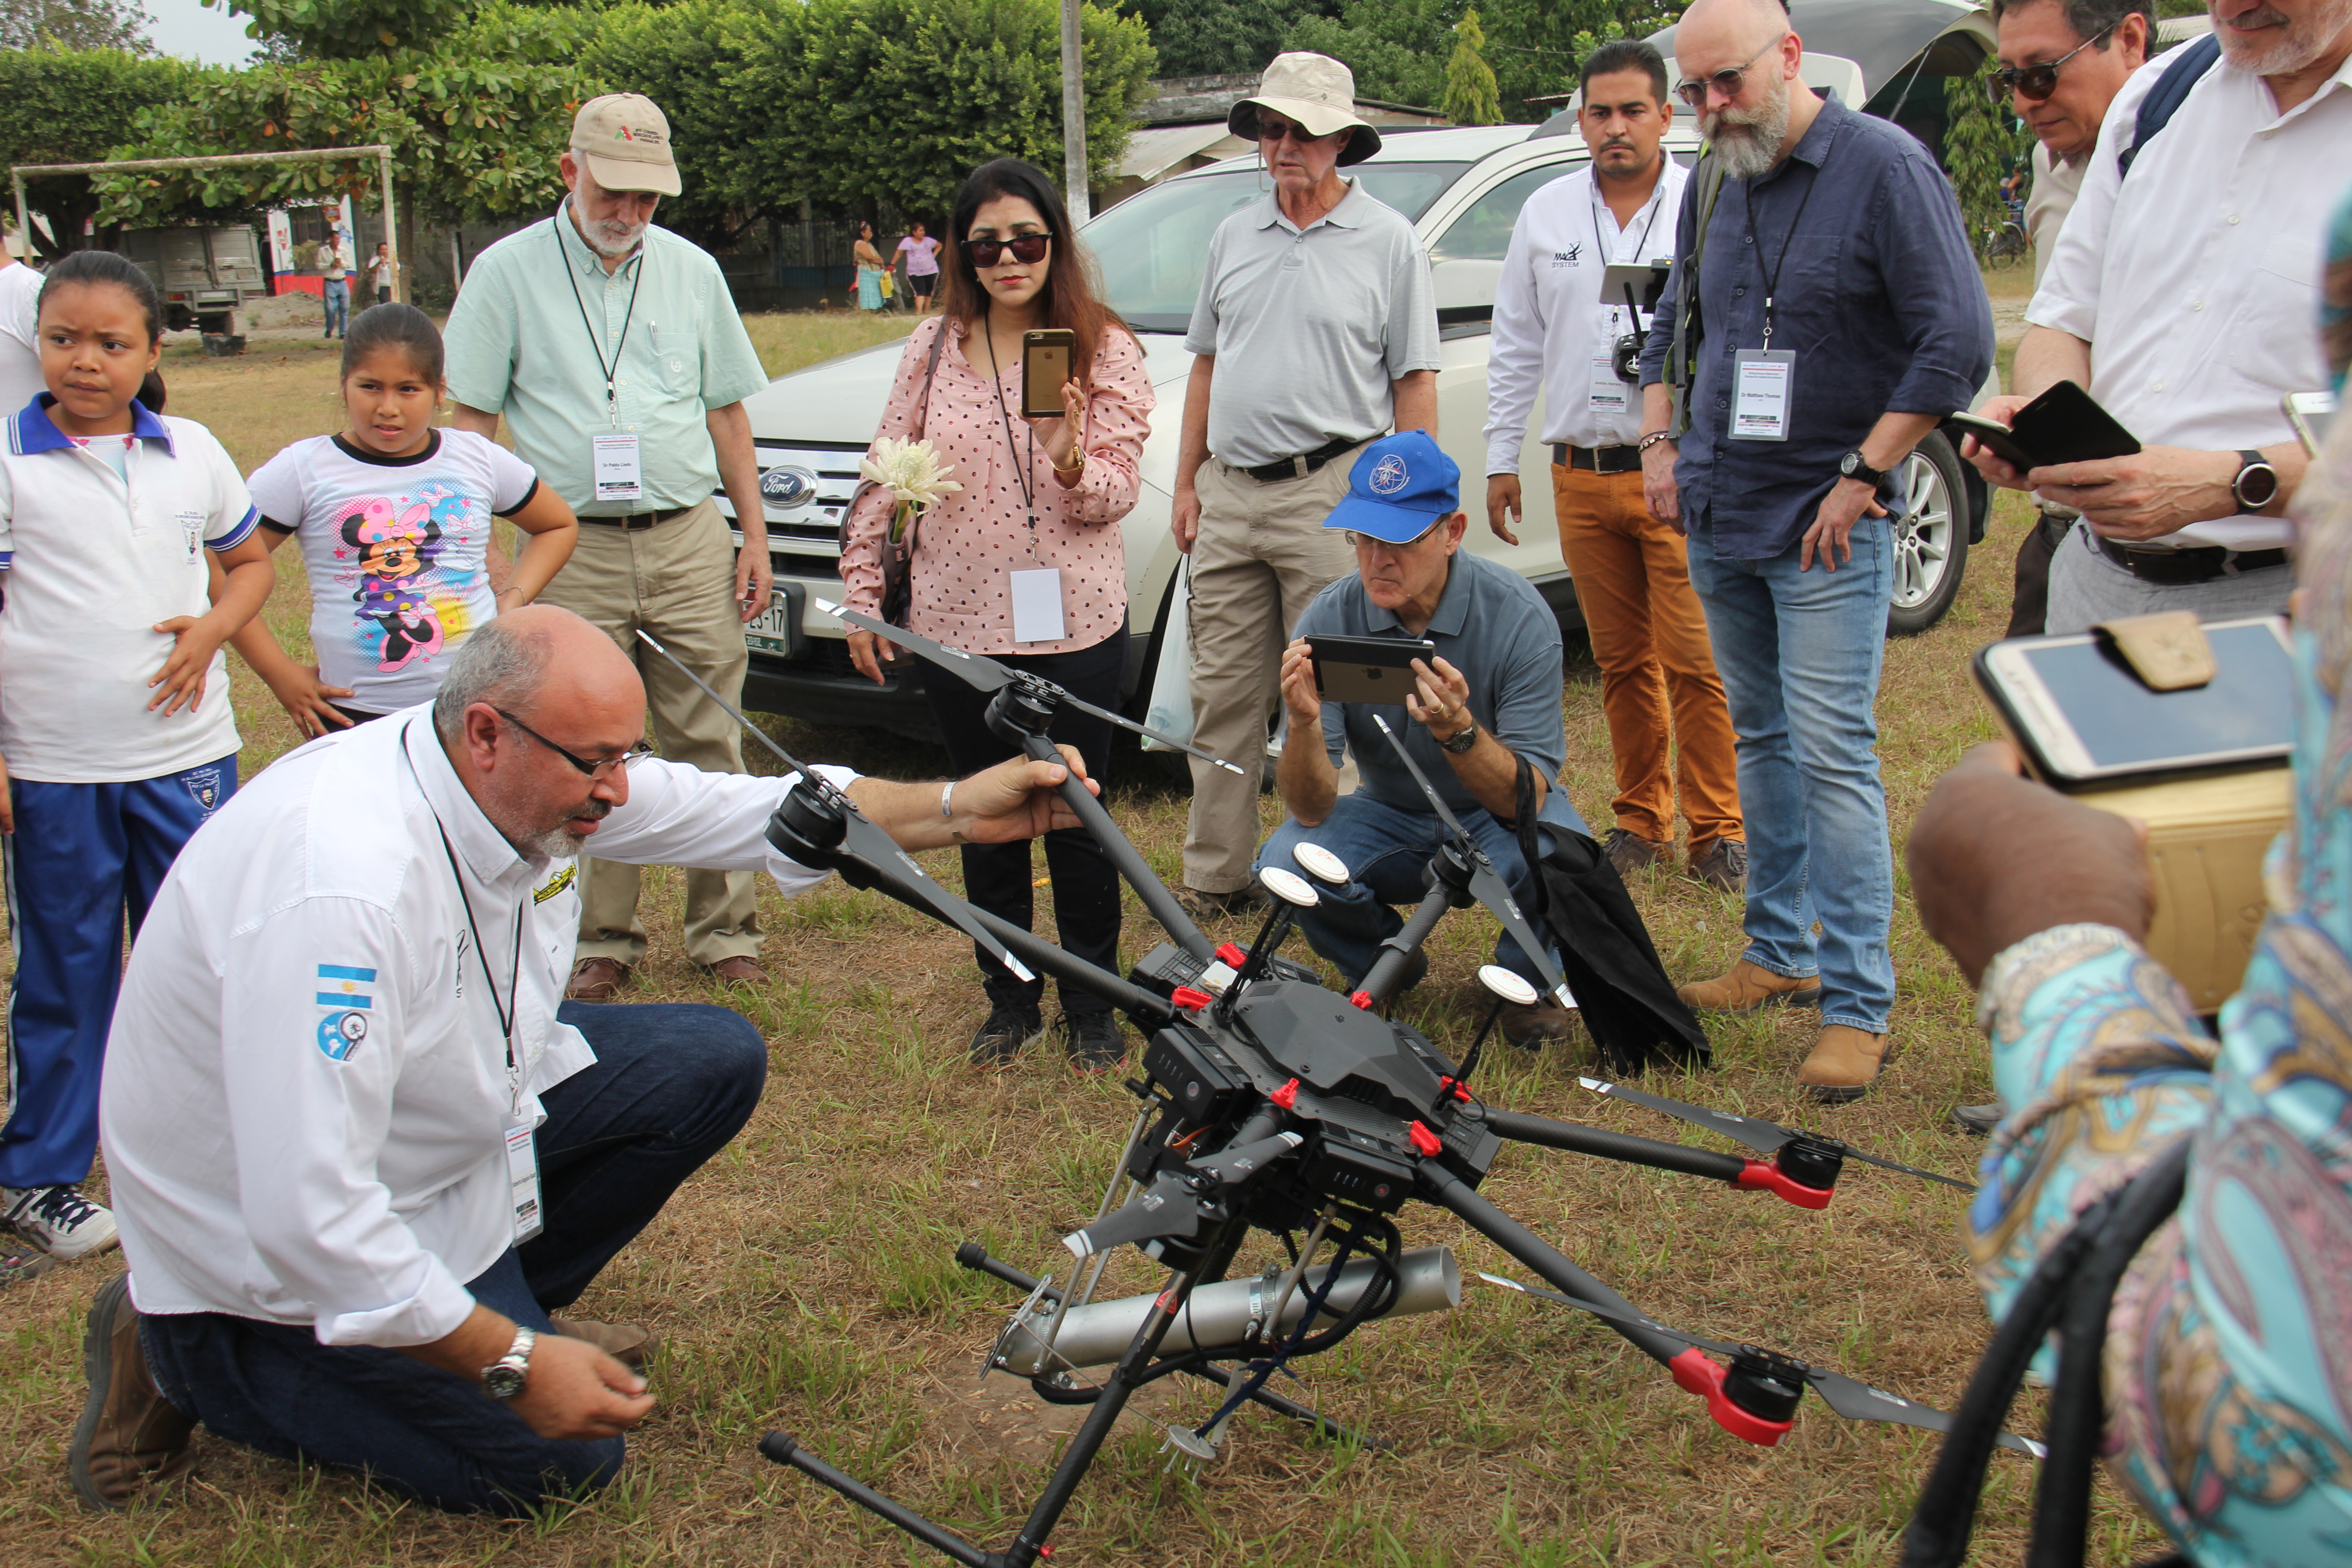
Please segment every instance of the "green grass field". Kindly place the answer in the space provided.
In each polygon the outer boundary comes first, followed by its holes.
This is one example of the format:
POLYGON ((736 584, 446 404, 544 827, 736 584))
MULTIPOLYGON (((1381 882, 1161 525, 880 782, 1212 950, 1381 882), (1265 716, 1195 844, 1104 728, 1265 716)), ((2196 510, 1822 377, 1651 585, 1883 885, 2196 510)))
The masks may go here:
MULTIPOLYGON (((0 1562, 104 1564, 721 1564, 934 1563, 872 1518, 754 1454, 761 1432, 786 1427, 835 1463, 993 1546, 1006 1541, 1078 1413, 1038 1407, 1024 1385, 976 1373, 1011 1294, 950 1262, 966 1237, 1024 1267, 1055 1268, 1060 1235, 1090 1215, 1134 1109, 1116 1082, 1077 1081, 1049 1044, 1002 1074, 972 1072, 962 1049, 983 1010, 966 941, 888 902, 832 884, 792 903, 763 889, 771 994, 714 990, 679 955, 677 874, 650 871, 643 907, 654 943, 636 998, 722 1001, 749 1014, 771 1043, 771 1083, 754 1121, 579 1303, 583 1316, 646 1321, 664 1337, 651 1376, 662 1405, 636 1434, 624 1482, 592 1501, 515 1524, 436 1516, 346 1477, 260 1458, 200 1435, 201 1479, 175 1501, 108 1518, 77 1512, 63 1455, 83 1394, 79 1344, 88 1301, 120 1259, 88 1261, 0 1296, 0 1562)), ((1163 1473, 1161 1432, 1213 1408, 1205 1392, 1159 1383, 1134 1405, 1055 1537, 1056 1562, 1170 1564, 1887 1564, 1934 1444, 1906 1429, 1849 1426, 1809 1400, 1790 1439, 1773 1451, 1738 1443, 1605 1327, 1474 1284, 1458 1312, 1371 1327, 1302 1371, 1293 1395, 1393 1440, 1392 1453, 1328 1446, 1269 1416, 1248 1414, 1199 1485, 1163 1473)), ((1857 1165, 1821 1215, 1661 1173, 1513 1148, 1484 1190, 1652 1313, 1699 1333, 1763 1342, 1932 1403, 1955 1400, 1986 1330, 1965 1269, 1960 1194, 1857 1165)), ((1816 1125, 1894 1158, 1965 1175, 1981 1147, 1946 1126, 1948 1107, 1990 1094, 1969 991, 1919 930, 1906 892, 1895 923, 1900 1058, 1873 1097, 1848 1109, 1808 1109, 1790 1090, 1811 1016, 1759 1016, 1715 1026, 1716 1071, 1661 1089, 1731 1110, 1816 1125)), ((1946 622, 1889 649, 1879 718, 1897 846, 1933 778, 1992 727, 1967 687, 1966 656, 2001 627, 2024 509, 2005 502, 1946 622)), ((290 438, 336 427, 332 357, 314 350, 169 363, 173 411, 211 423, 248 469, 290 438)), ((1633 889, 1676 978, 1716 973, 1739 950, 1739 904, 1663 872, 1633 889)), ((1667 1138, 1701 1134, 1577 1089, 1578 1050, 1563 1046, 1533 1061, 1505 1051, 1484 1088, 1497 1103, 1667 1138)), ((1436 1039, 1461 1047, 1480 1008, 1473 974, 1495 933, 1475 911, 1440 928, 1432 974, 1404 1010, 1436 1039)), ((1565 785, 1589 818, 1606 821, 1610 785, 1597 669, 1574 644, 1563 701, 1571 742, 1565 785)), ((777 373, 905 328, 835 316, 754 319, 753 336, 777 373)), ((909 743, 772 721, 800 754, 902 776, 937 776, 943 760, 909 743)), ((1164 877, 1177 870, 1186 800, 1133 783, 1112 788, 1112 811, 1164 877)), ((1987 1490, 1980 1562, 2016 1557, 2033 1478, 2027 1463, 2002 1455, 1987 1490)), ((2155 1554, 2161 1538, 2103 1483, 2091 1560, 2105 1568, 2155 1554)), ((292 743, 291 727, 242 668, 235 671, 248 777, 292 743)), ((1465 1268, 1522 1273, 1449 1216, 1418 1206, 1401 1217, 1409 1246, 1454 1245, 1465 1268)), ((297 556, 281 551, 272 623, 298 648, 308 609, 297 556)), ((1116 1292, 1155 1289, 1159 1279, 1131 1251, 1113 1269, 1116 1292)), ((1154 934, 1130 895, 1124 950, 1139 956, 1154 934)), ((932 856, 932 871, 956 886, 954 857, 932 856)))

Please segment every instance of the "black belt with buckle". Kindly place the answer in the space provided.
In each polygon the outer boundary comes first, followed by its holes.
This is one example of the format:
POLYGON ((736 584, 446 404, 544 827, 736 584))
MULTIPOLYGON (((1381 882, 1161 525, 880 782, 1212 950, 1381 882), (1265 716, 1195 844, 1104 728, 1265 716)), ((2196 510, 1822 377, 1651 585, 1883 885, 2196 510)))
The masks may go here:
POLYGON ((618 528, 629 531, 644 531, 669 522, 694 510, 694 505, 660 510, 614 515, 582 515, 579 520, 581 523, 618 528))
POLYGON ((1362 439, 1337 438, 1309 452, 1254 468, 1234 467, 1234 470, 1262 483, 1272 483, 1304 478, 1315 472, 1333 459, 1365 443, 1362 439))
POLYGON ((1611 475, 1642 470, 1643 465, 1638 447, 1629 444, 1587 447, 1555 442, 1551 447, 1553 464, 1577 469, 1590 470, 1601 475, 1611 475))
POLYGON ((2100 552, 2140 580, 2168 586, 2191 585, 2286 564, 2290 557, 2284 548, 2247 552, 2232 551, 2217 545, 2166 550, 2134 549, 2094 533, 2093 540, 2100 552))

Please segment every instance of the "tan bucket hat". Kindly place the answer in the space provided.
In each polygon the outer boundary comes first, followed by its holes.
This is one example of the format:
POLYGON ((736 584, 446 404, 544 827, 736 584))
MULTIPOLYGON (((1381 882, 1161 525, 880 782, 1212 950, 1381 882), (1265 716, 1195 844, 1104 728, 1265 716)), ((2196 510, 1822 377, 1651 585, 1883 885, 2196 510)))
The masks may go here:
POLYGON ((680 194, 682 183, 675 163, 668 123, 661 110, 647 98, 636 93, 602 95, 583 104, 575 117, 569 145, 583 160, 595 183, 610 192, 655 192, 670 197, 680 194))
POLYGON ((1379 152, 1382 142, 1377 131, 1356 113, 1352 72, 1344 63, 1317 53, 1299 51, 1279 54, 1264 72, 1258 94, 1238 101, 1229 112, 1228 129, 1233 134, 1255 142, 1260 107, 1286 116, 1318 137, 1352 126, 1353 134, 1336 160, 1341 166, 1359 163, 1379 152))

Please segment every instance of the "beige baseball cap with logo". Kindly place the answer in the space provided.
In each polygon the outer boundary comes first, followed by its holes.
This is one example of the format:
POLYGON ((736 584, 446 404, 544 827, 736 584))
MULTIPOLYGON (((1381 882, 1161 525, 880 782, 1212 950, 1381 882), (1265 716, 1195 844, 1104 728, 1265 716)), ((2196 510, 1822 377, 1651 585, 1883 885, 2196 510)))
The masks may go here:
POLYGON ((1352 134, 1336 159, 1341 166, 1359 163, 1380 151, 1381 134, 1356 112, 1352 72, 1343 62, 1318 53, 1298 51, 1279 54, 1264 71, 1258 93, 1237 102, 1229 112, 1228 128, 1232 134, 1255 142, 1258 136, 1257 110, 1262 107, 1286 117, 1313 135, 1322 136, 1352 127, 1352 134))
POLYGON ((682 187, 674 157, 668 123, 661 110, 649 99, 633 92, 598 96, 582 106, 575 118, 570 143, 599 186, 615 192, 652 192, 675 197, 682 187))

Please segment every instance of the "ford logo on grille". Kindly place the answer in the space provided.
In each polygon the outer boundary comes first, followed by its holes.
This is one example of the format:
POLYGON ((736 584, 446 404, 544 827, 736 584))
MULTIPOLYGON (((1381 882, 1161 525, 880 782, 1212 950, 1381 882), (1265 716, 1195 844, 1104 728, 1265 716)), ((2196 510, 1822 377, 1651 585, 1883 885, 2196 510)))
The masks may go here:
POLYGON ((780 466, 765 470, 761 476, 760 489, 763 501, 782 509, 790 509, 802 506, 814 498, 818 488, 818 477, 814 471, 801 467, 780 466))

